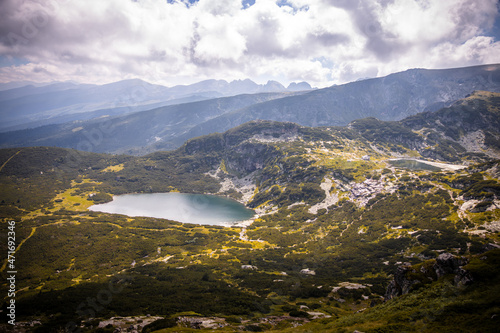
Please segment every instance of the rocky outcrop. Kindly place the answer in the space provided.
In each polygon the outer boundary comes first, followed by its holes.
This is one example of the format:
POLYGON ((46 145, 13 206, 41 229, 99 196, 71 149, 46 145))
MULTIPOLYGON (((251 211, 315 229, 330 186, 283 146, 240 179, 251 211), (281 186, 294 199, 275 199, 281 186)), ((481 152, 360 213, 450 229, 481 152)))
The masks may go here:
POLYGON ((187 141, 181 149, 186 154, 199 157, 204 156, 200 162, 214 166, 219 164, 222 158, 225 162, 225 166, 229 172, 239 176, 246 175, 257 170, 261 170, 264 166, 274 160, 279 153, 273 143, 285 141, 292 141, 298 138, 300 133, 301 127, 295 124, 289 123, 279 123, 267 121, 253 121, 240 126, 223 133, 215 133, 187 141))
POLYGON ((470 284, 473 280, 471 274, 461 267, 469 263, 467 258, 455 256, 449 253, 443 253, 438 256, 434 262, 430 261, 421 265, 419 269, 407 263, 398 267, 394 274, 394 278, 387 287, 384 297, 387 300, 406 294, 413 290, 415 286, 429 283, 447 275, 454 275, 453 281, 456 286, 464 286, 470 284))
POLYGON ((185 327, 193 329, 216 329, 221 328, 227 326, 224 318, 212 317, 192 317, 182 316, 178 318, 178 323, 181 327, 185 327))
POLYGON ((392 193, 398 188, 393 184, 387 181, 383 178, 380 180, 368 179, 360 183, 351 183, 350 192, 349 196, 351 200, 358 203, 362 206, 364 206, 379 193, 392 193))
POLYGON ((408 273, 413 271, 412 266, 405 264, 406 265, 399 266, 394 274, 394 279, 390 283, 387 288, 386 293, 383 297, 387 300, 406 294, 410 292, 412 286, 416 284, 421 283, 421 281, 408 278, 408 273))
POLYGON ((444 253, 439 255, 433 267, 438 278, 448 274, 451 274, 455 275, 454 280, 455 285, 466 285, 472 283, 473 279, 469 272, 468 272, 461 267, 468 263, 468 259, 461 257, 457 257, 449 253, 444 253))

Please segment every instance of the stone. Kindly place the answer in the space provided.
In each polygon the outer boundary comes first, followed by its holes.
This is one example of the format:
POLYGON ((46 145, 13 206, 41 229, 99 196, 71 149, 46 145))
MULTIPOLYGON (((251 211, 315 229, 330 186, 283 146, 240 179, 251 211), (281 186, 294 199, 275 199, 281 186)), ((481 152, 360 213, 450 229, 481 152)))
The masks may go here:
POLYGON ((447 274, 455 274, 459 272, 460 266, 467 264, 467 260, 457 257, 449 253, 443 253, 438 256, 433 267, 435 271, 438 278, 443 276, 447 274))

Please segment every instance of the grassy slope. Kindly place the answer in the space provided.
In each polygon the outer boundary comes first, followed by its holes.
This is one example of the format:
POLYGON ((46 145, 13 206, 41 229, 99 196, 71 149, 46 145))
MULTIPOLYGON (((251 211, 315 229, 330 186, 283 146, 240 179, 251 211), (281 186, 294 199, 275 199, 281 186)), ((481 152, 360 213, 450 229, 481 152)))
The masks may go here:
POLYGON ((498 298, 500 290, 497 279, 500 273, 500 250, 494 250, 473 258, 465 268, 471 271, 475 281, 472 285, 465 287, 459 287, 454 285, 452 276, 446 276, 409 294, 405 295, 359 313, 346 316, 335 320, 325 319, 320 322, 308 324, 298 329, 289 329, 282 332, 351 332, 355 330, 367 332, 497 332, 500 322, 500 302, 498 298))
MULTIPOLYGON (((176 152, 151 154, 142 158, 93 154, 53 148, 0 149, 0 181, 4 189, 1 193, 2 235, 6 234, 6 220, 17 220, 18 264, 19 310, 26 318, 40 318, 48 331, 71 321, 89 320, 76 309, 90 297, 114 284, 122 291, 93 315, 100 317, 152 314, 172 317, 188 310, 207 316, 236 317, 235 326, 256 325, 264 329, 291 327, 301 320, 291 317, 274 325, 264 324, 262 317, 301 314, 301 305, 341 320, 324 319, 305 326, 313 330, 351 328, 364 330, 403 325, 425 329, 431 327, 424 315, 396 311, 406 299, 429 305, 428 314, 435 307, 455 306, 455 301, 473 302, 477 295, 484 296, 484 285, 496 294, 495 282, 486 279, 452 300, 440 293, 448 287, 444 280, 428 289, 446 297, 432 302, 432 293, 410 295, 352 316, 352 312, 381 303, 381 296, 399 262, 419 263, 443 250, 465 255, 483 252, 484 243, 499 241, 497 232, 481 237, 463 231, 483 230, 488 223, 499 219, 499 209, 477 213, 462 209, 463 203, 486 204, 498 195, 498 163, 493 162, 454 172, 425 172, 391 168, 384 162, 392 152, 418 157, 418 152, 397 137, 382 142, 380 134, 398 124, 378 124, 370 121, 372 140, 356 128, 308 129, 291 124, 251 123, 225 133, 192 140, 176 152), (86 212, 90 203, 109 200, 110 194, 172 191, 216 193, 220 188, 219 182, 205 173, 224 164, 226 179, 255 172, 256 193, 247 204, 263 211, 278 211, 261 217, 245 230, 182 224, 171 221, 86 212), (353 187, 366 181, 390 186, 372 193, 362 199, 352 196, 353 187), (326 198, 324 186, 326 178, 332 181, 328 194, 339 199, 314 213, 309 208, 326 198), (355 282, 362 286, 358 289, 343 288, 342 282, 355 282), (258 270, 243 270, 242 265, 255 265, 258 270), (367 154, 371 156, 370 162, 360 158, 367 154)), ((492 269, 498 269, 498 262, 492 262, 492 269)), ((494 305, 486 298, 487 308, 494 305)), ((455 327, 447 320, 445 326, 455 327)))

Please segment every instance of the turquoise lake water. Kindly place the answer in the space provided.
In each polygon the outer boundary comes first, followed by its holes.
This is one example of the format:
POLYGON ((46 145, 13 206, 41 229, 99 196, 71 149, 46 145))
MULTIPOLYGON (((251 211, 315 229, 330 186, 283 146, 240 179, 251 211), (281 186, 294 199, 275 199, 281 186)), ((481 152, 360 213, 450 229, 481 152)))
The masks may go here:
POLYGON ((129 216, 143 216, 168 219, 180 222, 187 223, 210 225, 221 225, 225 226, 249 219, 255 215, 254 211, 247 208, 242 204, 236 201, 229 199, 212 195, 177 193, 144 193, 142 194, 130 194, 114 196, 113 201, 103 204, 96 205, 89 207, 89 210, 107 213, 123 214, 129 216))

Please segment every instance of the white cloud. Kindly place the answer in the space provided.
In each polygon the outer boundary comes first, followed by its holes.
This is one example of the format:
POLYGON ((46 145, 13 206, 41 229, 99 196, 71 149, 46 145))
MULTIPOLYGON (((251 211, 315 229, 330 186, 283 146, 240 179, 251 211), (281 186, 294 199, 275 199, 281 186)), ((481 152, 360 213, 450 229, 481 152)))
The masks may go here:
POLYGON ((52 80, 71 80, 100 83, 135 77, 169 85, 193 82, 208 78, 239 79, 250 77, 256 80, 277 79, 286 84, 290 81, 305 80, 314 85, 323 86, 349 81, 361 77, 380 75, 415 67, 438 68, 500 62, 500 43, 487 35, 498 15, 497 0, 287 0, 256 0, 252 6, 243 6, 240 1, 228 0, 219 1, 201 0, 193 4, 181 1, 147 0, 70 1, 66 0, 5 0, 0 3, 0 56, 26 60, 27 64, 0 68, 0 81, 21 80, 47 81, 52 80))
POLYGON ((218 15, 200 15, 196 22, 196 44, 193 49, 195 59, 210 64, 216 62, 229 60, 236 61, 241 57, 246 50, 246 38, 239 33, 239 23, 232 16, 226 15, 218 15))

